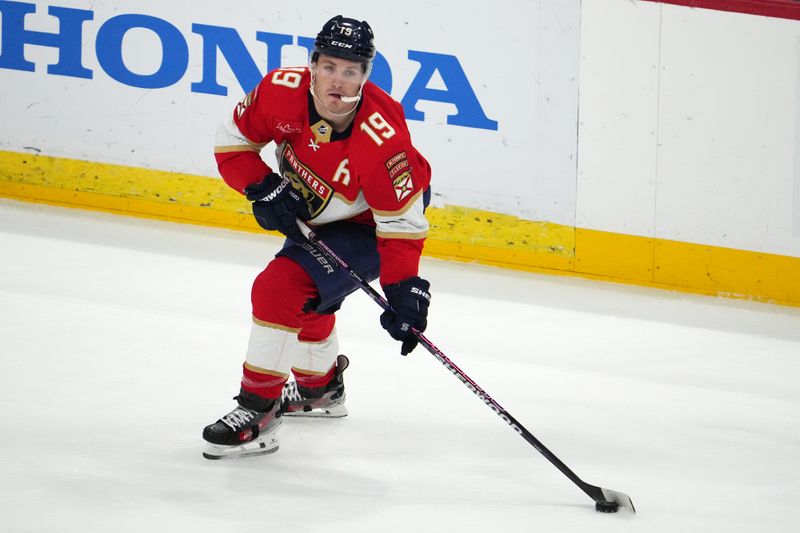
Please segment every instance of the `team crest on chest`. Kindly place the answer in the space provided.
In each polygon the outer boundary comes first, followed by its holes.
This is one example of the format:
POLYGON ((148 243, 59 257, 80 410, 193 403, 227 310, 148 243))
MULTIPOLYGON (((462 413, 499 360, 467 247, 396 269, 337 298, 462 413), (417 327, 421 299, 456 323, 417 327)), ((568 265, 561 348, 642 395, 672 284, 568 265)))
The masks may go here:
POLYGON ((294 188, 302 194, 308 205, 312 219, 321 213, 333 197, 333 188, 299 160, 291 145, 287 141, 280 155, 280 167, 283 175, 290 179, 294 188))

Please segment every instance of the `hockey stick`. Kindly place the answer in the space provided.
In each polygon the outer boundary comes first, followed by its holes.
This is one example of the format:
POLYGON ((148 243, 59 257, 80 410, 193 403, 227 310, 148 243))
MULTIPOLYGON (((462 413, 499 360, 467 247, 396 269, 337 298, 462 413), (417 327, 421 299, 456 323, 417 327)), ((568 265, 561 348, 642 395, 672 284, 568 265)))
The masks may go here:
MULTIPOLYGON (((635 508, 631 499, 627 494, 592 485, 585 482, 580 478, 521 424, 420 332, 412 327, 412 333, 417 336, 420 344, 424 347, 493 411, 576 485, 595 501, 595 507, 597 511, 609 513, 617 512, 620 506, 627 508, 635 513, 635 508)), ((386 299, 381 295, 328 246, 318 238, 308 226, 298 219, 298 225, 309 242, 347 273, 358 286, 385 311, 391 309, 386 299)))

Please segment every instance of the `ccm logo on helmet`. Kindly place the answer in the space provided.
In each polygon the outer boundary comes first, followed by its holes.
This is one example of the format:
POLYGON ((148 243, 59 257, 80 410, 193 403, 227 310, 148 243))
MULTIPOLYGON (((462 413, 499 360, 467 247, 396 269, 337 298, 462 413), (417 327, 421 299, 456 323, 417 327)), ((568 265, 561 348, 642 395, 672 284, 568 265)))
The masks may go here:
POLYGON ((343 48, 353 48, 353 45, 351 44, 338 41, 333 41, 332 40, 331 45, 343 48))

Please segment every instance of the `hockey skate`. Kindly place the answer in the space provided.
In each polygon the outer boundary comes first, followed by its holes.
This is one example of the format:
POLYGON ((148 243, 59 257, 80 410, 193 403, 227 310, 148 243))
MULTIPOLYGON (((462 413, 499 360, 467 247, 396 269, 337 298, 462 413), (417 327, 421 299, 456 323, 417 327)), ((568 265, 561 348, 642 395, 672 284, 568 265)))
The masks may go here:
POLYGON ((347 416, 348 412, 345 406, 345 393, 343 381, 343 373, 349 364, 348 358, 343 355, 338 355, 336 363, 336 368, 333 378, 325 387, 311 388, 300 386, 294 381, 286 383, 283 390, 281 400, 283 416, 297 417, 338 418, 347 416))
POLYGON ((275 453, 279 447, 277 432, 281 423, 280 401, 274 400, 268 401, 253 394, 243 391, 234 399, 238 400, 239 405, 216 422, 204 428, 203 437, 206 442, 206 449, 202 454, 207 459, 217 459, 261 455, 275 453))

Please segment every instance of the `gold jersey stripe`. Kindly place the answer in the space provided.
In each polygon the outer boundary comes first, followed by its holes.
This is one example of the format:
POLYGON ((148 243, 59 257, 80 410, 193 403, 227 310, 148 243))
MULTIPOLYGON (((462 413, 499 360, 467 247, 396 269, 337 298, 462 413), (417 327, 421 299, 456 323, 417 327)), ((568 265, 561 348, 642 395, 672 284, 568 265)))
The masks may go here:
POLYGON ((272 370, 265 369, 251 364, 245 361, 244 367, 249 370, 260 374, 269 375, 282 378, 288 378, 288 374, 286 374, 272 370))
POLYGON ((254 316, 252 318, 254 323, 259 326, 271 328, 293 333, 299 333, 301 328, 293 328, 287 327, 282 325, 260 320, 254 316))
POLYGON ((386 232, 376 231, 376 236, 387 239, 401 239, 414 240, 423 239, 427 237, 427 232, 404 233, 400 232, 386 232))
POLYGON ((304 374, 308 375, 323 376, 327 374, 330 370, 326 371, 313 371, 297 367, 292 367, 292 371, 297 371, 304 374))
POLYGON ((220 153, 243 152, 258 152, 261 150, 253 146, 247 145, 229 145, 225 146, 214 146, 214 153, 220 153))
MULTIPOLYGON (((351 201, 340 193, 339 192, 335 192, 334 191, 333 196, 341 201, 346 204, 350 206, 354 205, 359 199, 358 195, 355 199, 351 201)), ((358 215, 354 215, 352 216, 356 216, 358 215)))

